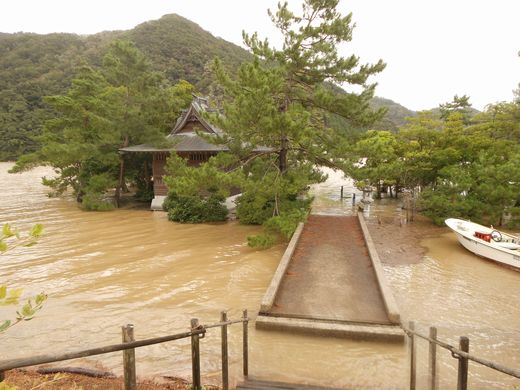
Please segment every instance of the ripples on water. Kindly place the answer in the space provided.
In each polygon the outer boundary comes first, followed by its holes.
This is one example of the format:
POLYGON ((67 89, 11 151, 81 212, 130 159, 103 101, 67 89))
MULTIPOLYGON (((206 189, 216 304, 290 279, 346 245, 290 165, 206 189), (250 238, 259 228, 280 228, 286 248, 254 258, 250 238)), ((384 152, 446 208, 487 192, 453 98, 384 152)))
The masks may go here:
MULTIPOLYGON (((35 223, 45 224, 45 234, 35 247, 18 248, 1 257, 1 279, 13 286, 24 286, 28 296, 44 290, 50 297, 35 320, 17 326, 2 336, 1 359, 77 349, 120 342, 120 325, 133 322, 137 338, 152 337, 187 330, 191 317, 198 317, 204 323, 217 322, 221 310, 229 310, 229 317, 237 318, 245 307, 254 315, 284 249, 281 245, 266 251, 255 251, 246 246, 246 237, 259 231, 258 227, 242 226, 236 223, 191 225, 181 225, 168 222, 164 213, 141 210, 121 210, 105 213, 80 212, 72 199, 49 199, 40 183, 40 176, 53 173, 44 167, 21 175, 6 174, 9 164, 0 162, 0 223, 11 222, 25 232, 35 223)), ((429 251, 423 262, 414 265, 384 266, 405 320, 413 319, 425 333, 429 324, 438 326, 440 336, 456 344, 459 335, 468 335, 471 341, 471 351, 480 356, 514 367, 520 367, 520 310, 515 302, 520 293, 520 274, 499 267, 476 258, 462 249, 450 233, 423 241, 429 251)), ((284 333, 255 331, 251 326, 251 374, 281 380, 317 383, 328 386, 374 389, 406 389, 406 354, 403 346, 293 335, 284 333)), ((191 376, 189 340, 142 348, 136 351, 139 375, 153 374, 191 376)), ((357 201, 362 195, 338 174, 332 173, 329 181, 313 188, 316 198, 313 209, 318 212, 352 214, 351 197, 339 202, 339 189, 343 184, 345 196, 356 192, 357 201)), ((218 331, 213 329, 201 343, 203 370, 207 381, 219 381, 220 347, 218 331)), ((506 389, 519 383, 470 363, 471 389, 506 389)), ((231 375, 235 380, 239 377, 241 338, 240 329, 231 327, 230 337, 232 370, 231 375)), ((454 387, 456 363, 445 353, 440 360, 441 386, 454 387)), ((101 364, 117 373, 121 372, 121 354, 112 354, 84 360, 78 364, 101 364)), ((372 204, 371 217, 380 213, 391 215, 400 212, 395 201, 385 205, 372 204)), ((419 342, 419 379, 424 385, 427 347, 419 342)), ((3 308, 0 318, 8 316, 3 308)))

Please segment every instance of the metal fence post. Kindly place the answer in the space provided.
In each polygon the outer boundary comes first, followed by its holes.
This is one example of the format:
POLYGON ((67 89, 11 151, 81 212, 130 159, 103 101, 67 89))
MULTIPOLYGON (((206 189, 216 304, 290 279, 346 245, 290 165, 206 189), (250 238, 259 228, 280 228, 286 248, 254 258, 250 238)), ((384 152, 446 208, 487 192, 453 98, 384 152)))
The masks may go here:
MULTIPOLYGON (((228 325, 223 325, 221 326, 222 356, 222 386, 223 390, 229 390, 228 363, 228 336, 227 331, 228 325)), ((227 322, 227 313, 224 311, 222 311, 220 320, 222 323, 227 322)))
POLYGON ((415 329, 415 325, 413 321, 409 321, 409 326, 410 331, 409 338, 409 344, 410 366, 410 390, 416 390, 416 361, 415 340, 414 333, 415 329))
MULTIPOLYGON (((467 390, 468 382, 468 359, 459 355, 458 360, 458 373, 457 390, 467 390)), ((466 336, 461 336, 459 342, 459 349, 464 352, 469 352, 469 340, 466 336)))
MULTIPOLYGON (((197 334, 191 336, 192 363, 192 374, 193 390, 201 390, 200 362, 200 356, 199 335, 197 334)), ((194 331, 198 329, 199 325, 199 321, 195 318, 196 319, 191 319, 191 330, 194 331)))
MULTIPOLYGON (((438 385, 437 376, 437 364, 436 357, 437 345, 434 341, 430 341, 429 344, 429 386, 430 390, 436 390, 438 385)), ((430 327, 429 336, 430 340, 437 340, 437 327, 430 327)))
MULTIPOLYGON (((136 370, 135 353, 135 349, 128 349, 123 351, 124 378, 124 390, 137 390, 136 377, 136 370)), ((122 327, 122 339, 123 343, 131 342, 135 341, 134 336, 134 327, 131 323, 127 325, 122 327)))
POLYGON ((248 375, 248 312, 246 308, 243 312, 242 321, 243 319, 243 374, 246 378, 248 375))

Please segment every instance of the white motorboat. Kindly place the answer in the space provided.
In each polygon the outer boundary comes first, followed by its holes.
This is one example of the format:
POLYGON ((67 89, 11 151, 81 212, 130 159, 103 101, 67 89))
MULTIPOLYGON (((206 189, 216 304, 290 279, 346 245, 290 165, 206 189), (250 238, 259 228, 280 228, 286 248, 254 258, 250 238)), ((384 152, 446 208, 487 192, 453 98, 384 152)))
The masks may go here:
POLYGON ((445 220, 446 225, 452 229, 456 234, 458 240, 465 248, 479 256, 513 267, 520 270, 520 237, 514 236, 497 230, 492 227, 486 227, 473 222, 451 218, 445 220))

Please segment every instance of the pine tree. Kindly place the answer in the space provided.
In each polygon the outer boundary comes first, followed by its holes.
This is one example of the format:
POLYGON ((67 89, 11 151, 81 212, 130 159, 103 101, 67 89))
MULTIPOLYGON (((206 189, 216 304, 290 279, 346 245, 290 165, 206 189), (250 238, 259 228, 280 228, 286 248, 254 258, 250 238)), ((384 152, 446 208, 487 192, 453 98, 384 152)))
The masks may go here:
POLYGON ((361 64, 357 56, 342 57, 338 51, 342 44, 351 41, 353 28, 352 15, 342 16, 337 9, 339 0, 304 0, 300 16, 290 11, 287 3, 279 4, 276 13, 269 11, 270 18, 285 38, 281 50, 271 46, 267 40, 260 40, 257 34, 243 34, 244 41, 254 56, 254 60, 241 66, 235 79, 226 74, 219 60, 215 62, 216 73, 225 90, 224 116, 215 119, 227 134, 219 141, 225 143, 238 157, 238 161, 248 172, 248 180, 244 186, 244 194, 238 208, 239 218, 245 201, 263 210, 264 219, 268 217, 275 218, 276 224, 290 235, 292 229, 284 227, 284 215, 291 221, 289 225, 295 229, 298 218, 288 217, 301 214, 301 208, 308 205, 309 201, 299 202, 311 183, 323 180, 318 166, 341 167, 345 157, 344 152, 348 140, 339 132, 328 127, 326 121, 327 115, 333 114, 345 118, 351 126, 366 128, 382 117, 384 110, 371 110, 368 103, 374 94, 375 84, 369 84, 369 77, 383 70, 385 66, 382 60, 373 65, 361 64), (359 92, 346 92, 337 86, 356 88, 359 92))
POLYGON ((146 59, 130 42, 116 41, 108 49, 101 71, 84 66, 73 81, 70 90, 64 95, 46 97, 46 102, 58 113, 57 117, 46 122, 42 134, 38 139, 43 147, 35 153, 21 157, 12 171, 17 172, 43 163, 53 166, 58 176, 52 179, 44 179, 44 183, 54 190, 54 194, 59 195, 70 187, 84 209, 105 210, 113 207, 112 202, 107 200, 106 193, 115 187, 118 197, 124 173, 118 149, 125 146, 142 143, 159 144, 165 142, 165 132, 173 121, 172 117, 190 102, 192 86, 184 81, 171 88, 159 74, 150 71, 146 59))
POLYGON ((469 101, 469 96, 465 95, 460 96, 455 95, 452 101, 439 105, 440 117, 444 120, 448 120, 449 116, 455 113, 458 113, 462 115, 465 124, 469 124, 471 104, 469 101))

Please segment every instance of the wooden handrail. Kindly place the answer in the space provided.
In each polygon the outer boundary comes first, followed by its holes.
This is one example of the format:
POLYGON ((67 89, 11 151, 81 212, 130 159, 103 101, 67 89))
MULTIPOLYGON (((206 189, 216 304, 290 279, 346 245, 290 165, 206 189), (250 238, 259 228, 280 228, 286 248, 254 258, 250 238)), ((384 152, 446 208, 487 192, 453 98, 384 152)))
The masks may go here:
POLYGON ((247 323, 250 319, 246 317, 237 320, 221 322, 209 325, 203 325, 198 329, 187 332, 147 339, 110 345, 89 349, 57 354, 42 355, 31 357, 0 361, 0 372, 18 368, 67 360, 92 356, 114 352, 127 350, 162 343, 187 338, 198 335, 204 335, 207 329, 214 328, 237 323, 247 323))
POLYGON ((450 351, 453 357, 457 358, 459 357, 473 361, 487 367, 503 373, 520 379, 520 370, 508 367, 470 354, 460 349, 436 339, 431 338, 414 330, 409 329, 403 325, 401 325, 402 328, 408 336, 413 335, 439 346, 450 351))
POLYGON ((160 337, 119 344, 111 345, 90 349, 58 354, 41 355, 28 358, 13 359, 0 362, 0 371, 6 371, 12 369, 25 367, 42 364, 98 355, 146 346, 191 337, 195 335, 205 334, 206 330, 204 329, 160 337))

